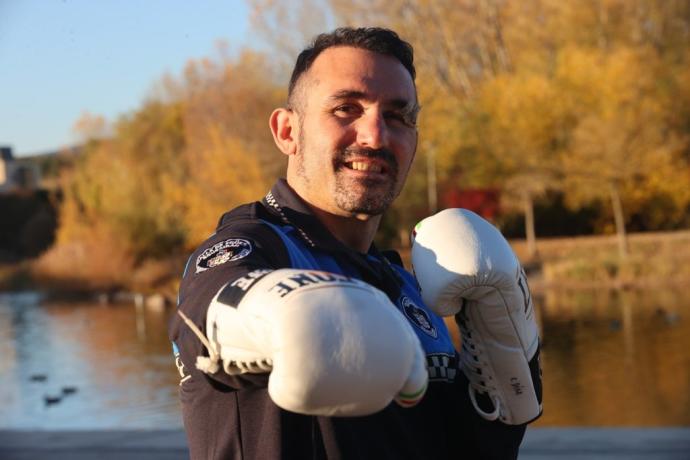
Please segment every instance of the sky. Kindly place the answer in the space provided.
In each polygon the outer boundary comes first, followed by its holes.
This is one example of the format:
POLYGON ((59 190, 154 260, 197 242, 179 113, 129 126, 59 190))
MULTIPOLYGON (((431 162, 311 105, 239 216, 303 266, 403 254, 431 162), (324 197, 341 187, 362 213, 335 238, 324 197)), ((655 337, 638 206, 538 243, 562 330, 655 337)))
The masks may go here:
POLYGON ((71 128, 84 111, 103 116, 109 121, 137 108, 165 73, 179 75, 188 59, 214 55, 218 39, 226 40, 232 53, 250 44, 249 8, 243 0, 0 0, 0 146, 11 146, 16 156, 44 153, 74 144, 77 140, 71 128))

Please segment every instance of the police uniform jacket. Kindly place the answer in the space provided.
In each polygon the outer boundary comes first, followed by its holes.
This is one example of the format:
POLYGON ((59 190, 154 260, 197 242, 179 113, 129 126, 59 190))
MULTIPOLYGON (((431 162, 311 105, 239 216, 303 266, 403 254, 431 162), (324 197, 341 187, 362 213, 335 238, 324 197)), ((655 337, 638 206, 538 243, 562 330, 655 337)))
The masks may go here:
POLYGON ((184 423, 192 459, 443 459, 514 458, 525 427, 512 427, 480 419, 467 399, 467 381, 457 367, 457 355, 445 323, 423 304, 415 278, 404 269, 396 252, 380 252, 372 245, 367 254, 359 253, 343 245, 322 225, 284 180, 279 180, 262 201, 243 205, 223 215, 214 234, 193 253, 189 260, 181 283, 178 307, 204 332, 207 306, 223 286, 258 269, 298 268, 323 270, 360 279, 385 292, 416 332, 426 352, 430 383, 424 399, 415 407, 403 408, 393 403, 376 414, 360 417, 327 417, 296 414, 281 409, 272 402, 267 391, 267 374, 228 375, 221 370, 211 376, 195 369, 195 357, 208 354, 202 343, 177 314, 171 321, 170 334, 181 376, 180 389, 184 423))

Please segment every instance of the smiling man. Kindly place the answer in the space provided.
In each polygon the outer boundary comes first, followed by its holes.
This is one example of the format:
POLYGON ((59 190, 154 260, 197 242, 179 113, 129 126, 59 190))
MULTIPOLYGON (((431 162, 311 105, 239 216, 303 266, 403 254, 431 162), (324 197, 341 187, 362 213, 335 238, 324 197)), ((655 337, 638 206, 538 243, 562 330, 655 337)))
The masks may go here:
POLYGON ((410 53, 408 68, 396 57, 350 46, 332 46, 313 57, 309 69, 300 74, 300 61, 292 80, 288 108, 277 109, 271 116, 270 124, 277 146, 289 157, 287 183, 310 207, 320 220, 338 239, 363 253, 367 252, 383 213, 400 193, 415 154, 417 139, 416 120, 419 109, 412 73, 412 57, 410 53))
POLYGON ((298 57, 289 86, 288 105, 271 113, 269 124, 277 147, 288 157, 287 179, 280 179, 261 201, 238 207, 221 217, 216 232, 190 258, 180 287, 179 312, 171 323, 170 334, 177 355, 184 420, 192 458, 304 459, 319 458, 370 459, 515 458, 525 427, 480 418, 468 396, 468 380, 459 369, 458 356, 443 320, 424 304, 415 278, 403 268, 398 254, 379 251, 372 243, 382 215, 400 193, 414 158, 418 139, 416 124, 418 108, 412 47, 390 30, 375 28, 343 28, 317 37, 298 57))

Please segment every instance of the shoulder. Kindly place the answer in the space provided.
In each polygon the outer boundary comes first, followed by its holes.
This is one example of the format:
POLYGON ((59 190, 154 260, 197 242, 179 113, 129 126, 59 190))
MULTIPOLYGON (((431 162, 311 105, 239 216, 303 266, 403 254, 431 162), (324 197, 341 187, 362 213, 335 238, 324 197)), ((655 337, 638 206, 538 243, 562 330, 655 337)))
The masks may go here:
POLYGON ((227 283, 245 276, 258 269, 266 269, 270 270, 290 267, 290 257, 279 235, 262 219, 261 212, 255 203, 241 206, 225 214, 221 219, 215 232, 195 249, 187 260, 178 292, 178 303, 180 308, 184 309, 190 318, 202 320, 205 316, 205 308, 219 289, 227 283))
POLYGON ((190 257, 185 270, 185 277, 191 274, 198 274, 219 267, 240 264, 282 266, 288 258, 287 254, 281 239, 267 222, 275 220, 258 201, 240 206, 226 213, 220 218, 216 231, 197 247, 190 257))
POLYGON ((224 213, 220 218, 217 225, 217 232, 225 227, 234 225, 241 222, 247 222, 258 221, 263 218, 268 217, 268 212, 260 202, 256 201, 257 202, 248 203, 244 204, 224 213))

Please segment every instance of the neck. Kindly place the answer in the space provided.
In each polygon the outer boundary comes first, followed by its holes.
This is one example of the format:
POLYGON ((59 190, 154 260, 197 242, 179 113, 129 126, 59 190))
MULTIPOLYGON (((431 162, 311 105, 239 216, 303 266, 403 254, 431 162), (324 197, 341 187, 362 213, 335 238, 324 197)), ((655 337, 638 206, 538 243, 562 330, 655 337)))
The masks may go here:
POLYGON ((327 212, 308 204, 313 213, 335 238, 348 247, 361 253, 367 253, 372 243, 380 222, 381 216, 358 215, 351 217, 338 216, 327 212))

